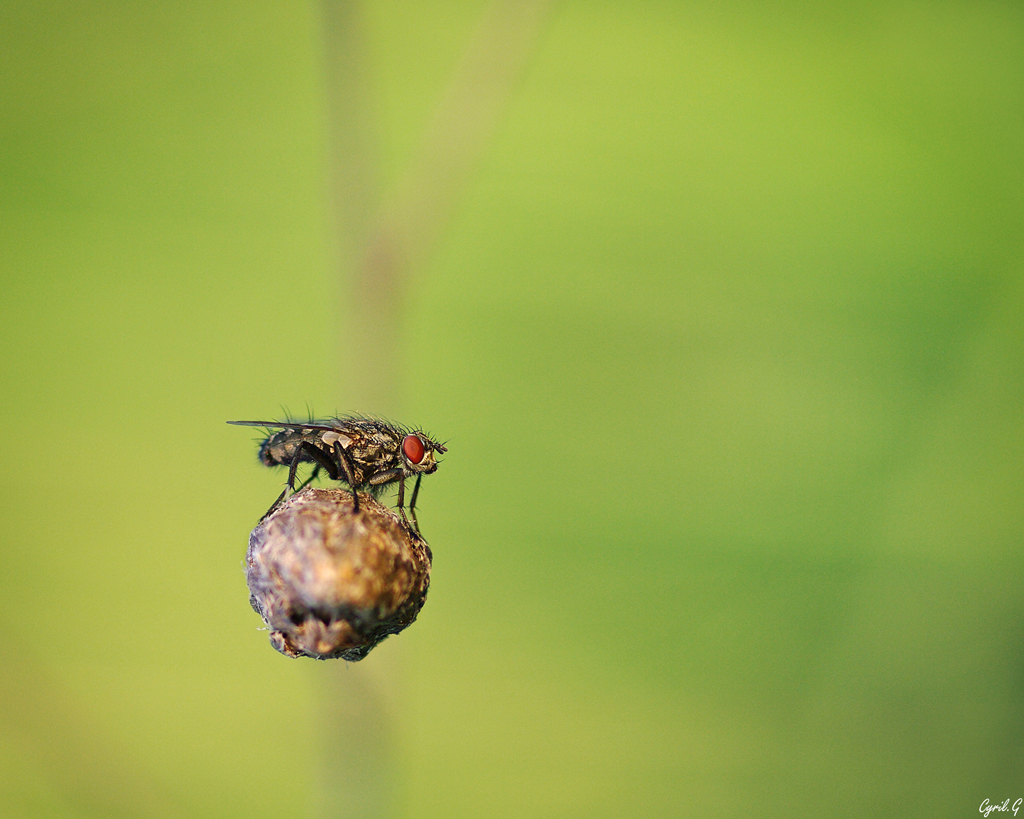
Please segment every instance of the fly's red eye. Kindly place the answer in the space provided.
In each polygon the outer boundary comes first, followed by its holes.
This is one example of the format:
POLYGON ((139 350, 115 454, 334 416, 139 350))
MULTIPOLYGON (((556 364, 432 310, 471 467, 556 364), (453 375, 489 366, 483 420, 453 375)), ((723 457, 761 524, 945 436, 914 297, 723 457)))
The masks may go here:
POLYGON ((425 448, 423 443, 419 437, 415 435, 407 435, 404 439, 402 446, 404 454, 409 461, 414 464, 419 464, 423 459, 425 455, 425 448))

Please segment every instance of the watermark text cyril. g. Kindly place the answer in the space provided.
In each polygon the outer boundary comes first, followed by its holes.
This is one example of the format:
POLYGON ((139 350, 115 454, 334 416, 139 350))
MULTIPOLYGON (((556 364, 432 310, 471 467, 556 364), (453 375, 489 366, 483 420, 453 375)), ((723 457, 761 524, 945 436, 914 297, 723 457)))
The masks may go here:
POLYGON ((1003 812, 1010 811, 1016 816, 1019 809, 1024 803, 1024 799, 1018 798, 1011 806, 1009 798, 1000 804, 992 804, 989 799, 985 799, 981 804, 979 810, 985 817, 989 817, 990 813, 997 811, 1003 812))

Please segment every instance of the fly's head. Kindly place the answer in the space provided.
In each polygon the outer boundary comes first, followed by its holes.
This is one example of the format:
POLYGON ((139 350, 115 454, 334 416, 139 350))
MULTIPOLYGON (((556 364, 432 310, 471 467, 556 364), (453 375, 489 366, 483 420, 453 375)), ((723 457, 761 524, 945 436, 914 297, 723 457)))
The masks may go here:
POLYGON ((407 473, 420 474, 429 474, 437 471, 438 465, 435 454, 444 454, 448 449, 442 444, 434 441, 422 432, 411 432, 404 437, 401 448, 404 468, 407 473))

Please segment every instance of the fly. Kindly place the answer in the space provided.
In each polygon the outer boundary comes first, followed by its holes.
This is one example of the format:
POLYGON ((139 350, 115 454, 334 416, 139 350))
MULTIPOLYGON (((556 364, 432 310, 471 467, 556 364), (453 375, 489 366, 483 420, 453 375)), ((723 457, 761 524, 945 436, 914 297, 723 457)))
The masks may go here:
POLYGON ((289 493, 303 489, 324 470, 332 480, 344 482, 352 489, 354 513, 359 511, 358 491, 362 489, 374 493, 389 484, 398 482, 398 508, 404 522, 409 526, 404 507, 405 480, 415 475, 416 479, 409 507, 417 533, 419 529, 415 508, 422 475, 436 472, 438 465, 435 454, 444 454, 447 448, 420 431, 407 429, 378 419, 359 417, 340 417, 306 422, 229 421, 228 424, 263 427, 273 430, 259 447, 259 459, 265 466, 289 466, 288 481, 285 489, 263 517, 269 516, 282 502, 289 493), (300 486, 295 486, 298 464, 313 463, 312 473, 300 486))

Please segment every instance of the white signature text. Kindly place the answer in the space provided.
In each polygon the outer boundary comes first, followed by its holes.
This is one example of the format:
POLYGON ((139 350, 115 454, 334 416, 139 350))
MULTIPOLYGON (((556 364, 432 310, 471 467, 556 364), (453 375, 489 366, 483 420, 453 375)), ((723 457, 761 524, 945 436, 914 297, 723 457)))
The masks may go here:
POLYGON ((1011 807, 1009 798, 1001 804, 992 804, 987 798, 982 802, 979 811, 986 817, 994 811, 999 811, 1004 812, 1012 810, 1015 817, 1019 809, 1024 802, 1024 799, 1018 798, 1011 807))

